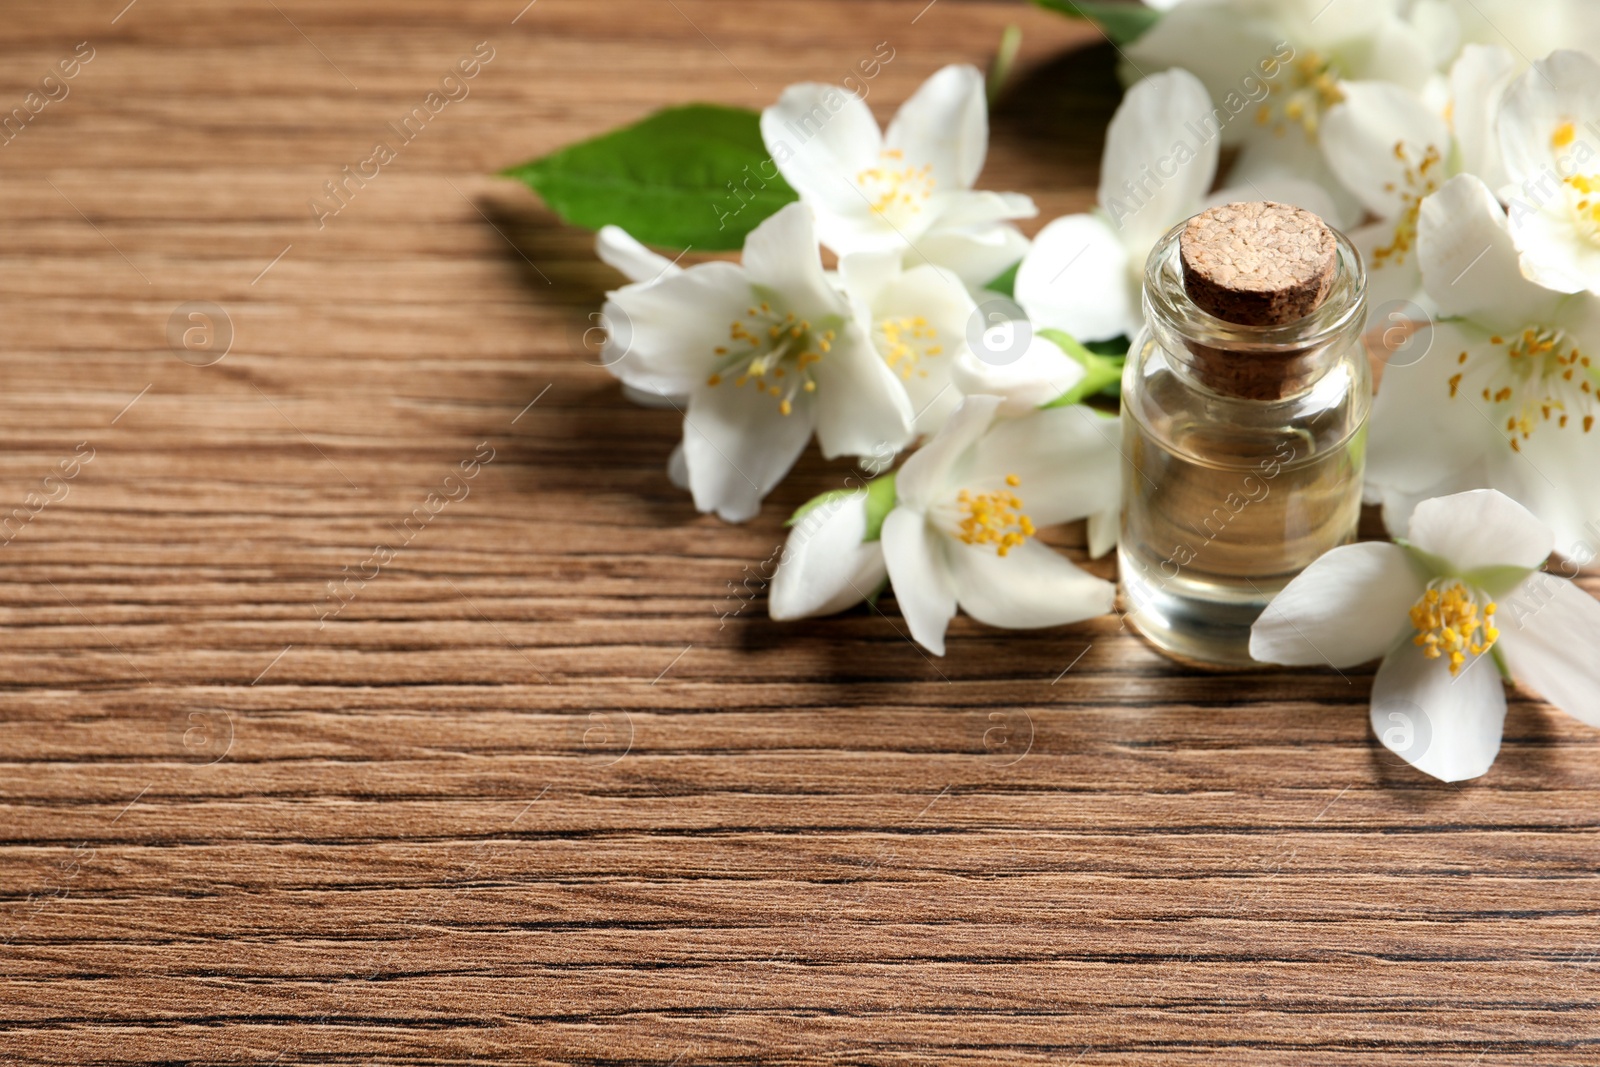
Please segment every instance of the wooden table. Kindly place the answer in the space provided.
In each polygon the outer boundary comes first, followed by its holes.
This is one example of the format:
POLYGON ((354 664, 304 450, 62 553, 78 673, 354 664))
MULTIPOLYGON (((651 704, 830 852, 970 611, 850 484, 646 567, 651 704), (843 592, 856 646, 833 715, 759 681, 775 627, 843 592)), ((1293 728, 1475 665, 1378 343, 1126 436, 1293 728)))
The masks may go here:
POLYGON ((849 473, 812 456, 743 528, 698 515, 662 473, 678 417, 631 406, 585 346, 588 317, 617 276, 525 190, 488 173, 676 102, 704 99, 761 107, 793 80, 838 79, 882 40, 896 52, 868 98, 882 117, 943 63, 986 61, 1007 22, 1026 29, 1021 71, 995 118, 985 185, 1034 195, 1047 218, 1091 204, 1116 57, 1090 30, 1021 4, 535 0, 364 3, 357 0, 31 0, 7 4, 0 114, 85 41, 93 56, 0 152, 4 512, 0 743, 0 1061, 8 1063, 932 1063, 1600 1063, 1599 735, 1525 697, 1514 698, 1500 760, 1482 781, 1447 787, 1415 774, 1373 742, 1366 719, 1370 671, 1202 675, 1167 664, 1111 619, 1017 635, 958 621, 943 660, 914 647, 892 603, 802 625, 770 622, 762 589, 790 509, 849 473), (476 79, 319 229, 309 205, 483 41, 494 53, 476 79))

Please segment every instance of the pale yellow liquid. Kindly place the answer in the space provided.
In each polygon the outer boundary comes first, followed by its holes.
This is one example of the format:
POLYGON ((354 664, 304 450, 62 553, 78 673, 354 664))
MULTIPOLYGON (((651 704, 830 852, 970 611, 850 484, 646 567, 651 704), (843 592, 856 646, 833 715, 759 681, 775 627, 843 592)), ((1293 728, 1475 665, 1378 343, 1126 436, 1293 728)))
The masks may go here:
POLYGON ((1220 665, 1249 665, 1249 630, 1273 596, 1321 554, 1354 538, 1359 517, 1364 459, 1364 434, 1315 454, 1310 436, 1287 431, 1268 437, 1214 424, 1172 424, 1167 443, 1158 440, 1136 418, 1124 416, 1124 517, 1118 557, 1127 617, 1155 646, 1181 659, 1220 665))

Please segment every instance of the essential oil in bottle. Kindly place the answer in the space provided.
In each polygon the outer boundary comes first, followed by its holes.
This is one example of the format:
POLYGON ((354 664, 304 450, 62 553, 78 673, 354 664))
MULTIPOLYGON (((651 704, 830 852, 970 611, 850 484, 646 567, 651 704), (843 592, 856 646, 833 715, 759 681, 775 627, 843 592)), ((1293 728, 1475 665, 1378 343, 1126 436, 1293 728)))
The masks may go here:
POLYGON ((1308 211, 1269 201, 1215 207, 1168 231, 1146 262, 1143 326, 1132 342, 1123 387, 1124 504, 1118 565, 1127 619, 1159 649, 1177 659, 1218 666, 1249 666, 1249 630, 1273 596, 1323 552, 1354 539, 1359 516, 1364 466, 1364 427, 1371 399, 1370 375, 1360 336, 1365 318, 1365 279, 1359 255, 1345 238, 1308 211))

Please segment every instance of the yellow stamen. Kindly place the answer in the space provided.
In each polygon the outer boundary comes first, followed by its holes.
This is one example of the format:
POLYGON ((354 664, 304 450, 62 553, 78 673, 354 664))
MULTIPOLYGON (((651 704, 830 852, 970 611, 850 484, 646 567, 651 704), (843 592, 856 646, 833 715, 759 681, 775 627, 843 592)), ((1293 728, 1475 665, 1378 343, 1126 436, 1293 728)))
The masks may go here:
POLYGON ((856 181, 871 201, 871 210, 882 217, 892 211, 897 215, 920 212, 925 202, 931 198, 936 184, 930 163, 919 167, 904 164, 903 152, 897 149, 881 151, 879 165, 863 169, 856 176, 856 181))
MULTIPOLYGON (((976 492, 962 489, 957 496, 959 512, 956 536, 968 545, 992 545, 1002 558, 1036 532, 1030 517, 1020 512, 1023 504, 1019 497, 1007 490, 976 492)), ((1005 476, 1005 485, 1014 488, 1021 483, 1015 474, 1005 476)))
POLYGON ((1466 368, 1448 379, 1449 397, 1456 397, 1466 376, 1488 383, 1476 389, 1486 402, 1511 406, 1490 414, 1502 424, 1514 448, 1520 451, 1517 439, 1526 440, 1539 425, 1553 422, 1558 430, 1566 427, 1569 415, 1579 415, 1592 427, 1596 395, 1589 377, 1589 358, 1573 345, 1567 334, 1557 326, 1531 325, 1510 338, 1497 334, 1489 337, 1489 345, 1501 348, 1502 352, 1461 353, 1457 361, 1466 368))
POLYGON ((1275 136, 1285 136, 1292 125, 1298 125, 1308 141, 1314 143, 1318 135, 1322 115, 1330 108, 1343 101, 1344 95, 1332 62, 1311 51, 1286 68, 1287 76, 1279 81, 1276 69, 1266 75, 1268 96, 1255 111, 1254 120, 1258 126, 1272 128, 1275 136))
POLYGON ((1494 645, 1500 633, 1492 623, 1498 605, 1470 589, 1457 578, 1435 579, 1409 610, 1409 619, 1416 632, 1413 641, 1428 659, 1446 659, 1452 676, 1460 674, 1468 658, 1482 655, 1494 645))
POLYGON ((800 389, 815 393, 816 384, 807 368, 824 358, 814 347, 827 348, 833 329, 814 335, 812 324, 791 311, 774 310, 770 302, 748 306, 746 318, 730 322, 728 336, 735 346, 719 345, 713 348, 715 366, 706 379, 709 386, 716 386, 731 378, 735 388, 752 383, 758 392, 779 400, 779 413, 786 415, 793 411, 792 398, 800 389), (768 378, 779 381, 788 378, 793 382, 786 391, 782 386, 769 384, 768 378))
POLYGON ((900 375, 902 379, 908 379, 914 374, 926 375, 917 365, 922 359, 937 356, 943 351, 942 346, 928 343, 937 339, 938 331, 927 324, 926 319, 920 316, 883 319, 877 323, 874 332, 874 342, 882 357, 892 370, 900 375))
POLYGON ((1443 160, 1439 147, 1431 144, 1427 145, 1419 162, 1413 164, 1404 141, 1396 141, 1392 153, 1404 166, 1403 176, 1404 188, 1399 190, 1400 210, 1394 218, 1394 231, 1389 243, 1374 250, 1372 260, 1374 269, 1380 269, 1392 261, 1396 265, 1403 264, 1409 251, 1414 247, 1417 238, 1420 207, 1423 200, 1438 189, 1440 175, 1436 172, 1443 160))

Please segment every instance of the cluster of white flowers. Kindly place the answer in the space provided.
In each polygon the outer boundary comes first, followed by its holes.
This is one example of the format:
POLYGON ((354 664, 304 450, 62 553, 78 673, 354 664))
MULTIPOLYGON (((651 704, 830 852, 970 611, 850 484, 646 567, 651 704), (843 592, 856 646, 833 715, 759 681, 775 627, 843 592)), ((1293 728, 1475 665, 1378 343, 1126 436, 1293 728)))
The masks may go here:
POLYGON ((741 260, 679 268, 612 227, 600 233, 600 254, 633 281, 609 295, 607 364, 634 394, 684 411, 684 439, 669 468, 700 510, 744 522, 793 465, 814 432, 825 457, 857 457, 878 482, 821 498, 798 514, 769 598, 776 619, 841 611, 891 584, 916 641, 938 654, 957 606, 982 622, 1011 628, 1059 624, 1111 611, 1114 590, 1035 538, 1044 525, 1088 517, 1091 556, 1111 548, 1120 501, 1117 417, 1077 403, 1090 344, 1131 335, 1140 323, 1140 280, 1149 250, 1172 225, 1215 203, 1269 199, 1301 206, 1346 229, 1364 257, 1379 327, 1402 321, 1420 340, 1384 372, 1369 431, 1368 495, 1402 545, 1355 545, 1328 555, 1288 588, 1259 624, 1253 654, 1272 663, 1330 662, 1312 644, 1335 647, 1338 666, 1386 654, 1373 701, 1377 728, 1382 701, 1413 700, 1432 724, 1435 742, 1417 765, 1445 779, 1481 774, 1495 755, 1505 705, 1498 674, 1531 684, 1564 709, 1600 726, 1600 673, 1581 662, 1600 638, 1600 604, 1572 588, 1510 630, 1493 620, 1490 599, 1520 590, 1554 547, 1582 566, 1600 526, 1600 432, 1594 432, 1600 349, 1600 61, 1600 22, 1579 0, 1150 0, 1164 15, 1121 53, 1128 91, 1108 129, 1096 208, 1048 223, 1030 243, 1014 223, 1037 213, 1028 196, 974 189, 988 147, 984 79, 974 67, 949 66, 928 79, 882 132, 864 101, 835 86, 793 85, 760 119, 775 167, 800 197, 751 231, 741 260), (1013 268, 1015 305, 1008 321, 994 321, 985 287, 1013 268), (1373 603, 1397 609, 1394 621, 1368 626, 1373 603), (1455 686, 1480 655, 1496 663, 1455 686))
POLYGON ((971 66, 950 66, 931 76, 882 132, 862 99, 833 86, 793 85, 761 117, 762 134, 778 170, 801 197, 749 233, 740 265, 714 261, 680 270, 612 227, 599 234, 600 255, 634 281, 610 294, 604 317, 614 325, 603 360, 627 386, 684 410, 684 439, 670 466, 702 510, 734 522, 750 519, 815 435, 825 457, 853 457, 877 474, 917 441, 928 441, 896 474, 891 514, 868 516, 866 490, 834 497, 806 513, 776 574, 769 609, 779 619, 840 610, 876 593, 888 575, 917 640, 937 653, 957 602, 978 619, 1011 628, 1059 624, 1107 613, 1114 589, 1034 540, 1037 527, 1095 515, 1100 552, 1108 549, 1117 506, 1117 419, 1076 406, 1039 410, 1084 380, 1084 365, 1018 320, 987 321, 982 286, 1019 262, 1029 245, 1011 221, 1037 214, 1029 197, 973 189, 987 152, 988 122, 983 76, 971 66), (837 273, 823 270, 821 246, 838 256, 837 273))

